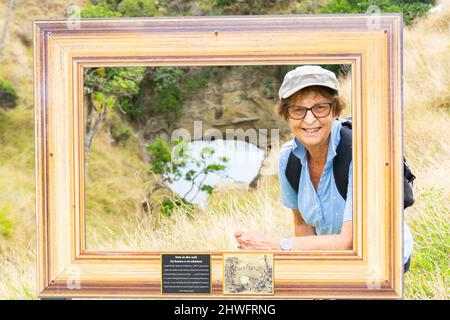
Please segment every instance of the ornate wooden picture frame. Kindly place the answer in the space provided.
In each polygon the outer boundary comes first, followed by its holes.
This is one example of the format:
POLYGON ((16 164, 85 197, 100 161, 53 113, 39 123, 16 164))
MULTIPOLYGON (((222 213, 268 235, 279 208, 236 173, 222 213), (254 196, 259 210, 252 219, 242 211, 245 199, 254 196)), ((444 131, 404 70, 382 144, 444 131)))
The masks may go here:
MULTIPOLYGON (((82 19, 75 27, 64 20, 34 20, 34 45, 35 121, 38 247, 38 293, 41 298, 66 297, 101 297, 198 298, 194 295, 161 294, 161 252, 87 251, 85 242, 83 124, 83 68, 100 66, 229 65, 320 64, 352 64, 353 166, 354 201, 353 206, 353 250, 335 252, 274 252, 274 299, 307 298, 403 298, 403 274, 402 93, 402 14, 379 14, 375 24, 371 15, 351 15, 303 15, 192 17, 117 19, 82 19)), ((223 252, 205 252, 211 254, 211 294, 201 297, 208 299, 240 298, 223 294, 223 252)), ((246 294, 243 299, 252 298, 246 294)))

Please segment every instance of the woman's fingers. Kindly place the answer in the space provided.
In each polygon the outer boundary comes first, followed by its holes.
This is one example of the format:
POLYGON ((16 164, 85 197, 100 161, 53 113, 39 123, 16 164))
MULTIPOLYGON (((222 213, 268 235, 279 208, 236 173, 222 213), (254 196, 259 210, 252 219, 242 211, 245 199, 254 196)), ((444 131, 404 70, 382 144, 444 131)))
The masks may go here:
POLYGON ((248 237, 246 236, 246 232, 242 231, 236 231, 234 234, 235 237, 238 243, 238 248, 241 249, 246 249, 248 246, 248 237))
POLYGON ((238 243, 238 249, 245 249, 245 244, 243 242, 243 237, 242 239, 243 233, 242 231, 236 231, 234 234, 235 237, 238 243))
POLYGON ((256 232, 252 231, 239 231, 241 230, 234 232, 234 235, 238 243, 238 248, 241 249, 247 249, 256 250, 260 249, 262 241, 263 243, 264 241, 264 236, 256 232))

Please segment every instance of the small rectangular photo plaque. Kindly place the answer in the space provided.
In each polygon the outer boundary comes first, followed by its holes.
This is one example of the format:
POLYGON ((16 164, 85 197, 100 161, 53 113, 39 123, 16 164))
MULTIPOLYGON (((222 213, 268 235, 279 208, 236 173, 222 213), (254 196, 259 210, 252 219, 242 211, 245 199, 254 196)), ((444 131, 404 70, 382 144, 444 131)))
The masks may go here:
POLYGON ((274 293, 273 276, 273 254, 259 253, 247 253, 245 254, 224 254, 224 294, 249 295, 253 295, 266 294, 270 295, 274 293))
POLYGON ((162 254, 161 257, 162 282, 161 286, 162 294, 211 294, 211 261, 210 254, 162 254))

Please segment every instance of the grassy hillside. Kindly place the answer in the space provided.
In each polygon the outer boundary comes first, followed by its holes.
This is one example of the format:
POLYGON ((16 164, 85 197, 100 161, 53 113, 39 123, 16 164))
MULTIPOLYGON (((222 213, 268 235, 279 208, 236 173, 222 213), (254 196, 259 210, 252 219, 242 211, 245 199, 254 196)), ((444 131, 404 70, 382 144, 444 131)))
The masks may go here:
MULTIPOLYGON (((6 45, 0 57, 0 79, 6 80, 11 83, 19 95, 18 105, 15 109, 9 110, 0 109, 0 299, 30 299, 36 297, 35 280, 35 253, 36 249, 35 218, 34 130, 33 59, 32 36, 32 18, 49 18, 64 17, 65 8, 71 3, 82 5, 83 1, 43 0, 38 3, 30 0, 16 1, 11 21, 9 25, 6 45)), ((8 0, 0 0, 0 28, 2 29, 7 7, 8 0)))
MULTIPOLYGON (((115 144, 107 131, 103 130, 95 139, 88 157, 85 177, 86 195, 86 209, 87 229, 86 242, 88 246, 93 245, 90 249, 99 249, 93 244, 111 242, 116 243, 121 240, 115 238, 132 232, 138 221, 143 218, 141 204, 146 197, 153 180, 153 178, 148 172, 150 166, 145 162, 141 148, 136 138, 132 136, 126 141, 115 144)), ((115 122, 120 122, 118 117, 115 122)))
MULTIPOLYGON (((450 123, 449 64, 448 49, 450 45, 449 31, 450 5, 447 0, 440 12, 423 19, 404 33, 405 113, 405 154, 417 178, 415 186, 416 204, 404 213, 415 240, 415 249, 410 272, 405 275, 405 294, 407 299, 449 299, 450 276, 449 269, 450 237, 450 140, 446 137, 450 123)), ((275 233, 284 235, 291 227, 291 221, 286 218, 290 215, 278 202, 278 183, 275 177, 264 178, 255 191, 230 191, 219 194, 212 198, 210 212, 199 213, 196 223, 181 209, 165 220, 157 224, 146 216, 140 216, 141 209, 138 204, 148 191, 144 182, 151 178, 145 175, 146 165, 143 159, 136 155, 138 148, 136 140, 132 138, 125 144, 114 146, 105 132, 98 136, 100 148, 92 150, 89 166, 93 174, 87 195, 93 211, 119 207, 128 214, 118 217, 101 216, 102 223, 96 223, 88 237, 94 245, 110 242, 112 246, 130 247, 153 246, 169 249, 168 244, 177 242, 177 248, 195 248, 204 244, 224 228, 230 231, 247 226, 264 232, 267 225, 275 225, 272 221, 282 221, 275 233), (114 197, 105 193, 105 181, 108 190, 116 190, 114 197), (177 234, 192 234, 192 237, 172 238, 177 234), (104 164, 103 154, 109 154, 108 165, 104 164), (96 182, 96 176, 104 175, 103 183, 96 182)), ((0 78, 10 81, 19 93, 19 106, 12 110, 0 110, 0 299, 36 299, 35 284, 35 206, 34 149, 34 120, 32 82, 32 49, 26 45, 30 17, 41 17, 61 17, 68 2, 47 0, 39 3, 23 0, 16 10, 10 34, 11 39, 0 60, 0 78)), ((234 246, 233 237, 217 238, 218 249, 234 246)), ((0 17, 4 16, 7 0, 0 0, 0 17)))
POLYGON ((450 140, 447 136, 450 124, 450 59, 449 55, 450 39, 449 34, 450 4, 447 0, 442 6, 442 11, 420 21, 411 29, 405 30, 404 39, 404 67, 405 79, 404 96, 405 106, 404 119, 405 154, 416 176, 415 191, 418 200, 414 206, 406 210, 405 218, 411 228, 415 241, 415 247, 410 272, 405 275, 405 297, 417 299, 430 298, 450 299, 450 293, 450 156, 450 140))

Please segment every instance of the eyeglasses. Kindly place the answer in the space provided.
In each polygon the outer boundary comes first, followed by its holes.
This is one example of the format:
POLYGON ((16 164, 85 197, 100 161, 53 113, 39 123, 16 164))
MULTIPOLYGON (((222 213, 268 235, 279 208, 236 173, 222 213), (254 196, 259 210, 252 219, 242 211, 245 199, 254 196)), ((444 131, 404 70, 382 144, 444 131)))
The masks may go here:
POLYGON ((331 106, 335 103, 333 102, 329 103, 323 103, 317 104, 309 108, 304 107, 300 106, 288 106, 287 108, 288 114, 291 119, 297 120, 301 120, 305 118, 308 111, 311 111, 313 115, 317 118, 321 118, 326 117, 330 114, 331 110, 331 106))

